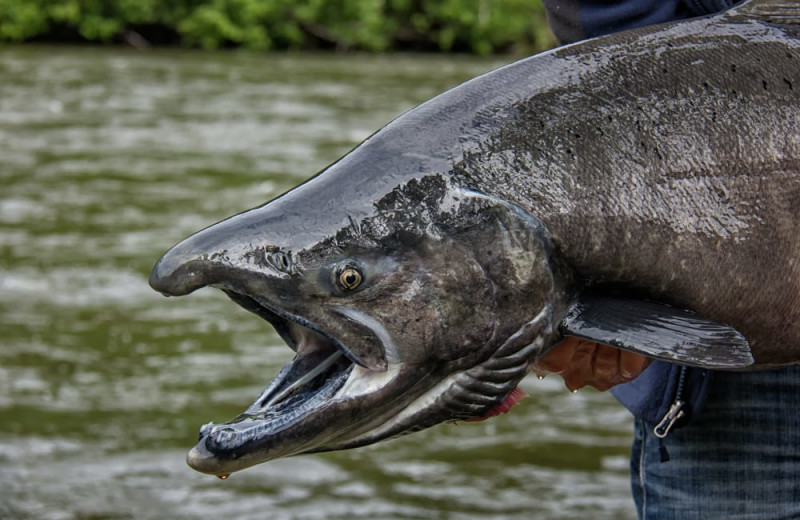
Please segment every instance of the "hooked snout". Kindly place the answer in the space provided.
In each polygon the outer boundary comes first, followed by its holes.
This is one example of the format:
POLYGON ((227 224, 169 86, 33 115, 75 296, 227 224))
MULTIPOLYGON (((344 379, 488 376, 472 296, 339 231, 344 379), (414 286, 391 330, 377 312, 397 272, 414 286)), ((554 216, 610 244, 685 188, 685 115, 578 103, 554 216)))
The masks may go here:
POLYGON ((315 183, 308 183, 262 206, 231 217, 194 234, 167 251, 153 268, 149 280, 152 288, 168 296, 181 296, 208 285, 218 285, 236 290, 244 275, 258 273, 262 279, 281 279, 287 276, 289 266, 275 260, 277 252, 284 260, 289 258, 288 252, 298 253, 306 250, 336 234, 340 229, 349 225, 353 216, 360 214, 354 207, 344 211, 342 202, 315 188, 315 183), (297 211, 298 201, 304 195, 312 198, 299 204, 305 210, 297 211))
MULTIPOLYGON (((149 282, 152 288, 167 296, 178 296, 185 295, 205 286, 213 285, 236 290, 240 290, 255 283, 285 276, 269 259, 268 251, 280 250, 277 237, 270 237, 266 231, 271 227, 268 216, 257 209, 227 219, 194 234, 168 250, 158 261, 150 273, 149 282)), ((247 287, 252 291, 256 287, 247 287)))
POLYGON ((173 248, 164 255, 153 268, 149 277, 149 283, 152 288, 166 296, 178 296, 185 295, 205 286, 213 284, 217 277, 213 276, 213 263, 203 259, 182 254, 173 248))

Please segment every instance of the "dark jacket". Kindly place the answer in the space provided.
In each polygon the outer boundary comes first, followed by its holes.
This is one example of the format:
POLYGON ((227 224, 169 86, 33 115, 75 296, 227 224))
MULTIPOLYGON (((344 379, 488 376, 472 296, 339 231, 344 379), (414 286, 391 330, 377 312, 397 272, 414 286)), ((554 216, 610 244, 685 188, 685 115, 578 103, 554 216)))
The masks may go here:
POLYGON ((561 44, 565 44, 618 31, 660 23, 711 14, 728 8, 739 2, 732 0, 549 0, 542 0, 547 12, 549 25, 561 44))

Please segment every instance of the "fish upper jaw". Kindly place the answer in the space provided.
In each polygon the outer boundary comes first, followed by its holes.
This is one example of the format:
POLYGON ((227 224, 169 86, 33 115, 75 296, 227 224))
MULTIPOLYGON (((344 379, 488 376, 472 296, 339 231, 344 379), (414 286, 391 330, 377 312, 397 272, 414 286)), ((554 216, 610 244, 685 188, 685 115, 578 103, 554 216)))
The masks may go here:
POLYGON ((292 350, 299 352, 298 345, 302 343, 303 338, 314 336, 318 338, 324 338, 330 349, 338 350, 348 359, 357 365, 376 371, 382 371, 386 369, 386 359, 384 351, 378 348, 379 343, 374 343, 375 348, 357 350, 338 337, 336 333, 326 329, 312 319, 288 311, 277 306, 269 300, 259 297, 246 295, 229 289, 222 288, 225 293, 235 302, 245 309, 259 316, 269 322, 292 350))

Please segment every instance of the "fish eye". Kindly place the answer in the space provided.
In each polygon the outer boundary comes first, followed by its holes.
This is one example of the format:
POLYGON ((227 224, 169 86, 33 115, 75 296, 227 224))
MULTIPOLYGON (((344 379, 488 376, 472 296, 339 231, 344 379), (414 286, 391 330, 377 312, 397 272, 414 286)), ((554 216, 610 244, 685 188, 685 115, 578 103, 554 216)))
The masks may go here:
POLYGON ((338 276, 339 285, 344 289, 349 290, 353 290, 359 286, 363 278, 363 277, 359 270, 352 266, 347 266, 341 270, 338 276))

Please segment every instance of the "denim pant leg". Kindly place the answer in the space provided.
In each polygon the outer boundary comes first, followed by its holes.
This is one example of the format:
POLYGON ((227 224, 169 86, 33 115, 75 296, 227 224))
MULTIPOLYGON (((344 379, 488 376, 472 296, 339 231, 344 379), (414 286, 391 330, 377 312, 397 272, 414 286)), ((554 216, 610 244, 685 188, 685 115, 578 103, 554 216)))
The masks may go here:
POLYGON ((652 426, 637 420, 631 461, 632 489, 640 520, 745 520, 800 519, 800 365, 776 370, 739 373, 715 373, 703 411, 689 425, 673 431, 662 441, 653 435, 652 426), (661 463, 661 442, 668 452, 670 460, 661 463))

